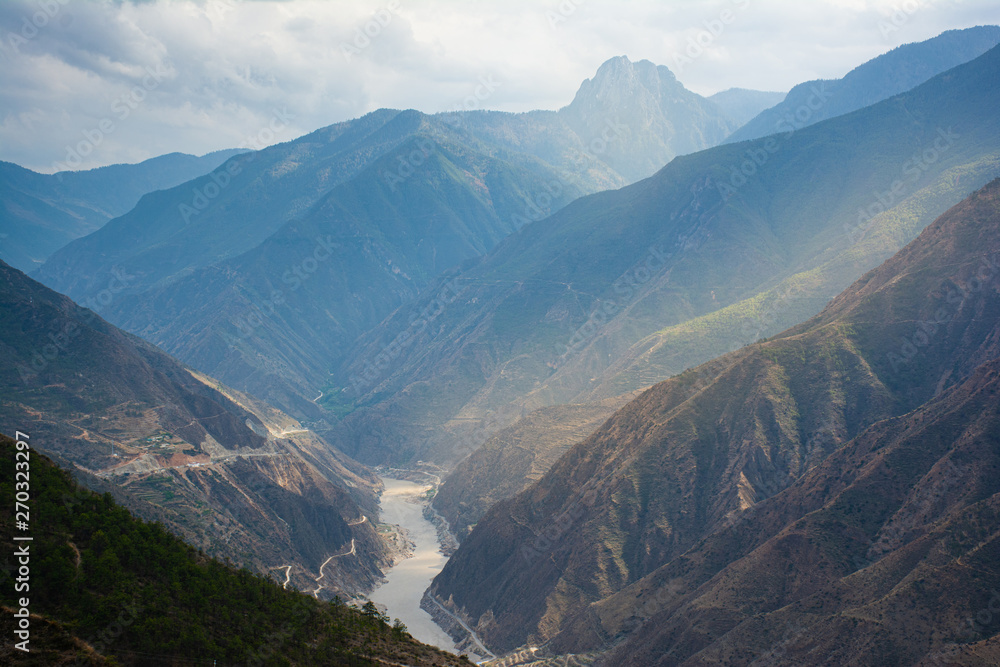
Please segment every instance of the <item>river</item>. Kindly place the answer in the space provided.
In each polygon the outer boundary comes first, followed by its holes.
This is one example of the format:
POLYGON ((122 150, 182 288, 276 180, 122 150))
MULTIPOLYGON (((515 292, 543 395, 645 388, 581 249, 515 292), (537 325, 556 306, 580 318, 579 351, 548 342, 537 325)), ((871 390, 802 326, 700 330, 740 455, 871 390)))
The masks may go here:
POLYGON ((404 480, 382 477, 385 489, 381 498, 381 522, 400 525, 407 530, 409 539, 414 543, 413 555, 389 570, 386 576, 387 581, 370 594, 369 599, 387 608, 387 612, 392 619, 399 618, 417 640, 453 652, 457 652, 453 641, 433 620, 431 616, 419 606, 421 598, 433 579, 443 568, 447 559, 441 552, 435 527, 423 517, 423 503, 418 499, 433 486, 404 480))

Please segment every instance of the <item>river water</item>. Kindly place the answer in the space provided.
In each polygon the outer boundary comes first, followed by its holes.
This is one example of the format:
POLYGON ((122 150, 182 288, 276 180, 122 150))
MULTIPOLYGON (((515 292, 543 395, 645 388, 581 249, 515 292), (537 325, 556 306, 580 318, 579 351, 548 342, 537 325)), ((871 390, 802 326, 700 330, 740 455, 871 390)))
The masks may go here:
POLYGON ((387 612, 392 619, 399 618, 417 640, 456 653, 454 642, 433 620, 431 616, 419 606, 421 598, 433 579, 443 568, 447 559, 441 552, 435 527, 422 516, 423 504, 418 499, 433 486, 404 480, 382 477, 385 489, 381 499, 381 522, 400 525, 407 530, 409 539, 415 544, 413 556, 404 560, 389 570, 386 576, 387 581, 369 595, 369 599, 387 608, 387 612))

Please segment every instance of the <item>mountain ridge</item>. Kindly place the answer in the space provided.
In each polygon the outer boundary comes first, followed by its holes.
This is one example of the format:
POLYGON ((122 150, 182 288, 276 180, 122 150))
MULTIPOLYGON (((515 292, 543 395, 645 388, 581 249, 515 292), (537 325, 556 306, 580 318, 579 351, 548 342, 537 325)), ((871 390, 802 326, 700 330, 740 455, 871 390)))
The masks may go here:
POLYGON ((778 105, 763 111, 733 133, 726 141, 735 142, 758 138, 785 131, 791 126, 797 129, 830 118, 857 110, 911 89, 947 70, 976 58, 1000 43, 1000 26, 990 25, 957 30, 949 30, 929 40, 901 45, 853 69, 840 79, 811 81, 796 85, 778 105), (821 105, 814 106, 812 99, 816 90, 821 90, 825 99, 821 105))
POLYGON ((228 158, 243 151, 234 149, 214 152, 201 156, 173 153, 156 157, 137 164, 120 164, 84 171, 41 174, 8 162, 0 162, 0 258, 27 272, 35 270, 54 252, 71 241, 94 231, 111 219, 128 212, 145 193, 173 186, 211 171, 228 158))

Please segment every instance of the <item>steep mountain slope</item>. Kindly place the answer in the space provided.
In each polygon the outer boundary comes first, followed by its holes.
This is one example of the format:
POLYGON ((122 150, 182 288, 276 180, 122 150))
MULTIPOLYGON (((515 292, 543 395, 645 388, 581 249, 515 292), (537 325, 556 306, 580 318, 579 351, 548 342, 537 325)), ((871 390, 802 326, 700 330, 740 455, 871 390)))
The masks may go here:
POLYGON ((451 530, 459 540, 463 539, 491 506, 522 491, 536 481, 573 445, 588 436, 633 396, 624 396, 594 404, 555 406, 535 410, 490 438, 463 460, 442 482, 433 500, 433 507, 448 521, 451 530))
POLYGON ((900 46, 859 66, 840 79, 810 81, 795 86, 780 103, 762 112, 731 135, 726 142, 745 141, 800 128, 863 108, 911 89, 943 72, 976 58, 1000 43, 1000 26, 978 26, 973 28, 947 31, 932 39, 900 46))
MULTIPOLYGON (((469 661, 416 642, 402 629, 393 629, 373 610, 360 611, 283 589, 280 585, 209 558, 167 533, 160 525, 137 521, 107 495, 102 497, 80 488, 47 458, 0 435, 1 470, 0 487, 5 497, 14 497, 16 461, 30 466, 32 541, 18 543, 29 555, 20 561, 32 572, 19 583, 19 593, 6 581, 0 597, 7 637, 15 638, 16 614, 29 611, 26 652, 15 650, 13 639, 4 643, 0 656, 7 665, 157 665, 174 664, 271 665, 470 665, 469 661)), ((8 503, 0 512, 6 525, 14 525, 14 506, 8 503)))
POLYGON ((762 112, 780 103, 785 97, 787 93, 751 90, 740 88, 731 88, 711 95, 707 99, 716 104, 737 128, 742 126, 762 112))
POLYGON ((907 415, 871 427, 779 495, 761 503, 736 522, 705 539, 681 557, 601 604, 554 643, 576 644, 578 631, 594 637, 593 620, 605 613, 610 623, 596 630, 608 637, 622 630, 625 617, 650 619, 606 658, 607 665, 721 665, 769 658, 772 665, 869 664, 889 665, 938 664, 995 664, 1000 658, 997 622, 980 611, 995 607, 1000 579, 1000 482, 1000 363, 993 361, 982 365, 969 379, 907 415), (673 574, 662 600, 655 601, 659 583, 673 574))
POLYGON ((77 172, 66 171, 51 175, 39 174, 10 163, 0 162, 0 258, 26 273, 35 270, 55 251, 75 239, 90 233, 133 208, 143 194, 177 185, 207 173, 241 151, 236 149, 216 152, 199 157, 177 153, 165 155, 136 164, 124 164, 77 172))
POLYGON ((719 147, 676 159, 654 177, 625 188, 583 198, 541 222, 527 225, 483 259, 447 279, 463 288, 462 295, 442 308, 432 327, 410 331, 407 311, 398 312, 358 342, 324 391, 350 393, 353 410, 342 422, 341 448, 362 460, 378 462, 410 457, 447 463, 462 459, 464 444, 489 421, 501 427, 537 407, 607 398, 647 385, 809 317, 866 270, 879 264, 969 191, 1000 174, 1000 118, 995 112, 1000 96, 993 83, 1000 75, 1000 48, 937 77, 918 88, 874 106, 781 137, 719 147), (673 348, 654 376, 629 372, 599 397, 591 393, 636 343, 661 330, 761 299, 749 342, 743 326, 713 327, 713 339, 697 328, 686 346, 673 348), (374 373, 368 367, 403 333, 420 335, 374 373), (771 308, 785 281, 796 281, 798 292, 794 308, 771 308), (754 167, 740 180, 732 180, 745 163, 754 167))
POLYGON ((335 568, 327 568, 328 589, 357 590, 372 586, 382 576, 378 566, 388 563, 386 548, 365 516, 375 515, 378 481, 373 474, 333 449, 291 419, 204 378, 200 380, 161 351, 126 333, 0 262, 0 348, 4 362, 0 367, 0 412, 5 432, 17 429, 30 433, 34 447, 104 479, 111 479, 131 497, 160 507, 156 516, 179 535, 213 555, 230 558, 263 574, 278 566, 291 565, 294 584, 312 589, 321 564, 331 555, 351 550, 357 557, 338 559, 335 568))
MULTIPOLYGON (((679 575, 694 566, 682 555, 750 509, 792 485, 844 445, 881 421, 912 411, 976 374, 977 368, 1000 358, 1000 179, 947 212, 893 258, 852 285, 817 316, 769 341, 749 346, 653 387, 614 415, 597 432, 564 455, 535 486, 488 511, 435 580, 430 592, 453 607, 492 647, 507 650, 529 641, 545 642, 564 632, 559 651, 604 648, 619 633, 636 627, 641 618, 624 623, 636 610, 613 606, 618 619, 596 625, 589 606, 618 593, 673 561, 679 575)), ((951 394, 959 401, 997 400, 975 388, 996 381, 992 366, 972 384, 951 394)), ((947 450, 947 441, 930 440, 933 451, 903 471, 912 483, 947 450)), ((851 521, 871 521, 863 526, 874 534, 887 516, 862 511, 851 521)), ((705 552, 704 562, 715 569, 705 580, 729 562, 721 554, 705 552)), ((972 434, 996 416, 977 426, 974 410, 964 418, 972 434)), ((833 462, 825 479, 851 471, 833 462)), ((979 453, 996 457, 994 436, 979 453)), ((841 544, 845 562, 858 545, 841 544)), ((730 615, 742 612, 737 598, 730 598, 730 615)), ((990 469, 996 464, 988 459, 968 463, 990 469)), ((965 427, 957 423, 951 433, 958 442, 965 427)), ((653 605, 656 612, 672 598, 668 595, 653 605)), ((773 583, 797 581, 784 574, 773 583)), ((809 487, 821 497, 830 490, 809 487)), ((777 502, 768 507, 797 507, 777 502)))

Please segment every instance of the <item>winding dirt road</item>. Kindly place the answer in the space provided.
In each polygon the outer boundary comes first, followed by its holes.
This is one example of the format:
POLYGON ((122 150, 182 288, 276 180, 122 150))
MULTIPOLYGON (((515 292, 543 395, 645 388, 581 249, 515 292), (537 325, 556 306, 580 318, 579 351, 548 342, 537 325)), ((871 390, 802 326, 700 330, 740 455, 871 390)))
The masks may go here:
POLYGON ((287 589, 287 586, 290 580, 290 572, 292 565, 282 565, 274 567, 269 569, 286 569, 286 578, 283 584, 283 589, 287 589))
POLYGON ((352 537, 351 542, 350 550, 342 554, 331 555, 321 566, 319 570, 320 574, 315 580, 318 585, 316 589, 313 592, 314 597, 318 598, 318 592, 325 587, 319 583, 325 576, 324 568, 332 559, 356 554, 356 548, 355 539, 352 537))

